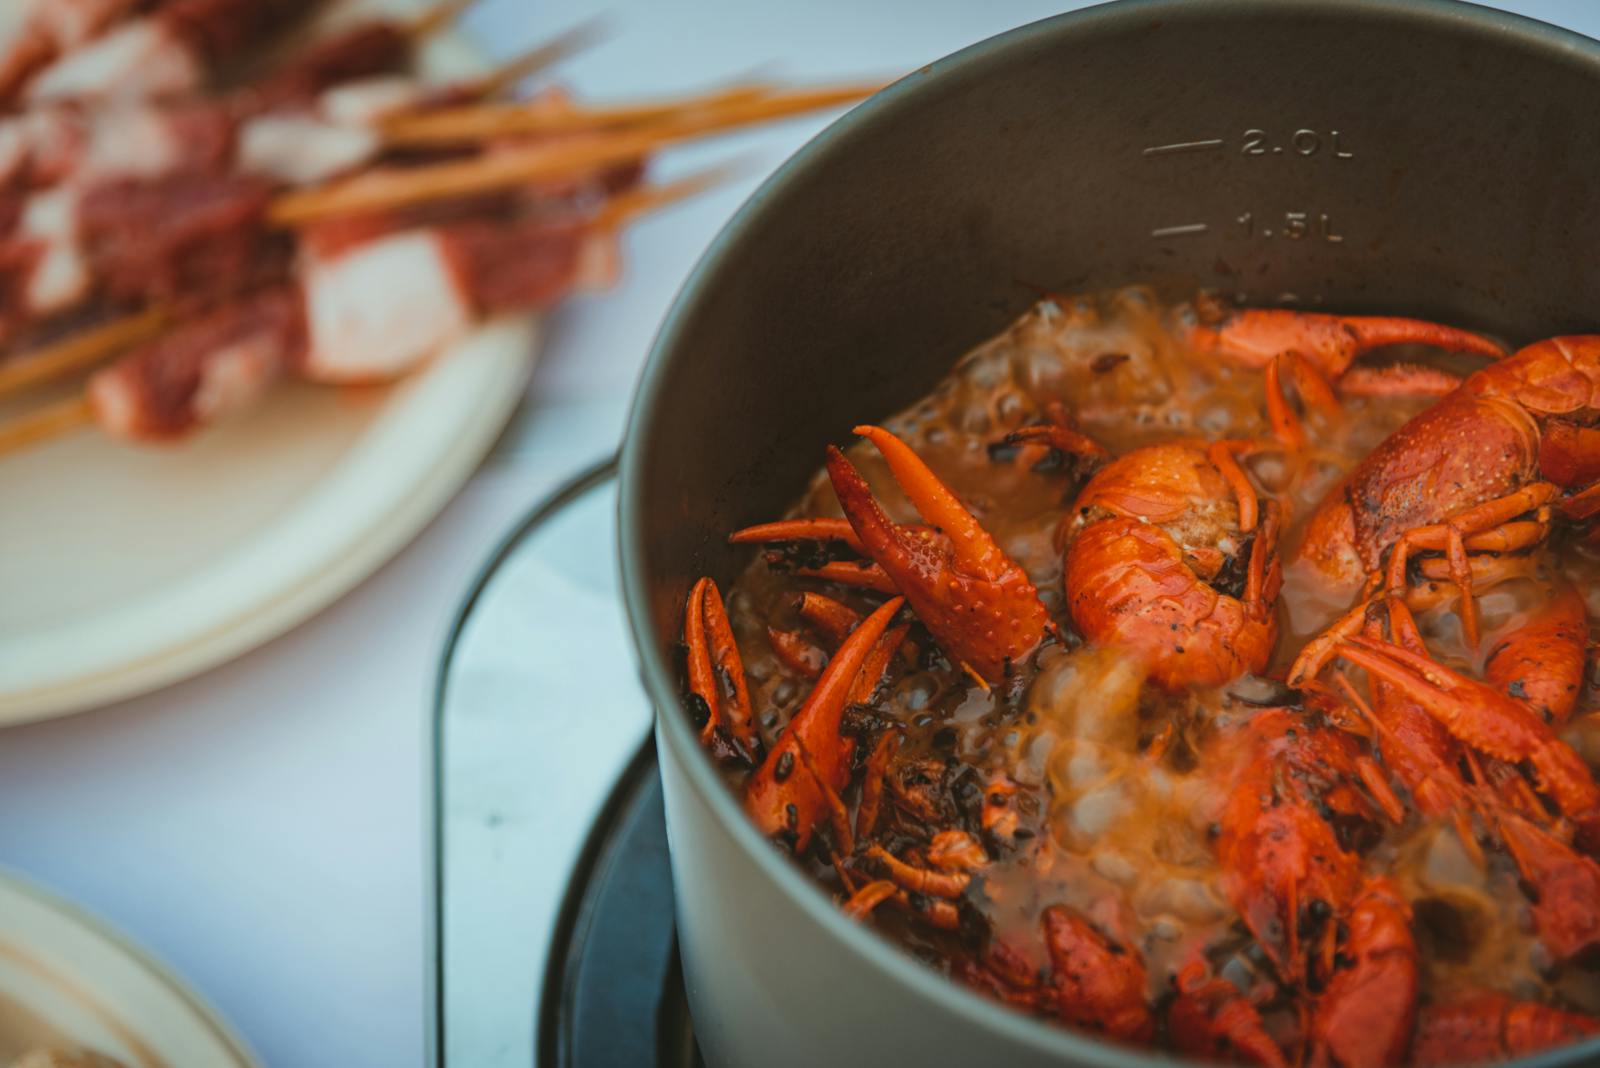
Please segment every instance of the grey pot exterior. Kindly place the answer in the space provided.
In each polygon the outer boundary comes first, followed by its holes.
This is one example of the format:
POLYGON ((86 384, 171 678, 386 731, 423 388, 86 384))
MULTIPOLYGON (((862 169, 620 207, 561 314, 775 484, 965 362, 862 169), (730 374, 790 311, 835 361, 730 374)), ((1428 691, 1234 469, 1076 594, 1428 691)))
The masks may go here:
MULTIPOLYGON (((778 515, 821 461, 824 443, 847 441, 851 424, 896 410, 926 391, 968 347, 1002 328, 1045 288, 1066 292, 1145 281, 1186 293, 1203 283, 1255 300, 1437 317, 1509 336, 1600 330, 1600 44, 1541 24, 1445 0, 1126 0, 1021 28, 916 72, 845 117, 800 153, 754 196, 697 267, 661 332, 641 382, 623 463, 621 521, 625 595, 657 721, 686 982, 702 1048, 711 1065, 1128 1065, 1158 1061, 1029 1020, 966 993, 850 921, 751 827, 699 748, 679 704, 675 649, 686 588, 701 573, 729 583, 750 557, 724 543, 727 530, 778 515)), ((1588 1045, 1545 1055, 1540 1063, 1577 1063, 1596 1054, 1588 1045)))

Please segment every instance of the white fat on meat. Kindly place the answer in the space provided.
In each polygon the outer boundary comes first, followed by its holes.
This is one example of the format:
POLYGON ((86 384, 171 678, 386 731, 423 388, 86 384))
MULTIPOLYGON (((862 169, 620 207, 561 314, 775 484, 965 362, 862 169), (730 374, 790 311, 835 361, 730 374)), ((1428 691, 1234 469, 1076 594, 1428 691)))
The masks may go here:
POLYGON ((378 135, 372 129, 329 123, 307 114, 267 114, 245 122, 238 135, 238 155, 240 170, 276 178, 291 184, 303 184, 325 180, 358 166, 373 156, 380 147, 378 135))
POLYGON ((192 402, 192 410, 198 423, 208 426, 234 413, 251 407, 263 396, 280 372, 283 354, 280 340, 274 331, 265 331, 260 335, 242 340, 210 355, 206 361, 201 380, 192 402))
POLYGON ((126 375, 117 373, 118 367, 114 365, 109 369, 92 375, 87 382, 85 394, 93 413, 95 422, 106 434, 125 439, 137 438, 140 427, 140 401, 133 385, 126 375))
POLYGON ((88 135, 73 176, 80 182, 106 177, 159 177, 178 169, 185 159, 185 147, 169 115, 161 108, 138 103, 95 112, 88 125, 88 135))
POLYGON ((81 116, 68 108, 52 106, 31 109, 24 113, 0 119, 0 184, 13 180, 25 169, 31 171, 36 182, 46 183, 57 180, 75 165, 86 145, 86 128, 81 116))
POLYGON ((463 292, 437 232, 415 231, 376 239, 326 258, 310 260, 304 279, 309 339, 304 375, 314 381, 335 382, 383 381, 402 375, 468 330, 475 316, 470 295, 463 292))
POLYGON ((263 115, 244 124, 239 135, 240 168, 298 184, 327 180, 367 162, 380 150, 382 142, 379 127, 385 118, 415 106, 426 97, 427 88, 411 77, 385 76, 358 80, 327 90, 318 97, 314 112, 282 112, 263 115))
POLYGON ((31 145, 27 118, 22 116, 0 119, 0 184, 10 181, 26 164, 31 157, 31 145))
POLYGON ((319 110, 328 121, 340 125, 374 127, 386 119, 417 106, 429 96, 430 88, 414 78, 402 75, 361 78, 323 91, 318 100, 319 110))
POLYGON ((166 23, 153 17, 130 21, 87 45, 67 53, 46 68, 30 84, 25 95, 31 101, 78 98, 121 99, 144 99, 193 91, 201 85, 205 77, 200 62, 188 44, 176 37, 166 23))
POLYGON ((28 279, 25 296, 29 311, 36 316, 53 314, 81 301, 90 289, 90 272, 80 246, 77 223, 78 211, 78 193, 73 187, 63 187, 29 196, 17 224, 17 237, 38 243, 40 249, 28 279))

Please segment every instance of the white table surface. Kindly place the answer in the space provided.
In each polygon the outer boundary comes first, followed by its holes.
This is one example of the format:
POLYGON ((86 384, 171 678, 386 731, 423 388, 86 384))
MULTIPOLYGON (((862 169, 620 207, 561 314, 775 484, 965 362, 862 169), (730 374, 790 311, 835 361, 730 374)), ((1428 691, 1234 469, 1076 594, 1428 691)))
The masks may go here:
MULTIPOLYGON (((0 859, 118 924, 189 980, 229 1018, 270 1065, 408 1068, 423 1062, 425 976, 431 962, 423 940, 427 730, 440 643, 463 590, 507 527, 545 490, 616 445, 636 375, 656 325, 701 249, 762 176, 822 125, 803 120, 675 155, 670 171, 740 152, 750 152, 751 177, 638 226, 628 239, 626 279, 612 292, 574 301, 549 320, 543 360, 512 428, 464 491, 406 551, 339 603, 288 635, 224 667, 152 695, 72 718, 6 730, 0 753, 0 859)), ((804 80, 902 72, 992 33, 1076 5, 1034 0, 683 0, 675 5, 646 0, 481 0, 465 25, 495 55, 504 55, 596 13, 606 14, 611 38, 568 66, 571 82, 589 97, 625 98, 700 86, 754 72, 804 80)), ((1600 35, 1600 5, 1590 0, 1518 0, 1497 5, 1600 35)))

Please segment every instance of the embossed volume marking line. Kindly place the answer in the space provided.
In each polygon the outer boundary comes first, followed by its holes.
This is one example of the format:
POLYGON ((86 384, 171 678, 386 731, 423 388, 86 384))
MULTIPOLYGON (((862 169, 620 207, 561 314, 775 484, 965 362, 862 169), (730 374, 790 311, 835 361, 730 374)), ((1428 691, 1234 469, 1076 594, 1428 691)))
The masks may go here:
POLYGON ((1215 150, 1223 148, 1225 143, 1222 138, 1175 143, 1146 147, 1142 153, 1147 157, 1153 157, 1174 154, 1215 150))
POLYGON ((1209 229, 1208 224, 1202 223, 1176 225, 1152 229, 1150 236, 1154 238, 1195 235, 1204 233, 1209 229))

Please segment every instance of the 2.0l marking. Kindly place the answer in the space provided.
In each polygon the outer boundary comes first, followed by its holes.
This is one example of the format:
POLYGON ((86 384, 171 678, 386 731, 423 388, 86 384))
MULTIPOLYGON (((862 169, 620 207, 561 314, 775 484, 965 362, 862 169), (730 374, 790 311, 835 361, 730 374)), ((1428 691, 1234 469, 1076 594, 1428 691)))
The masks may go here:
MULTIPOLYGON (((1340 130, 1330 129, 1325 132, 1303 127, 1294 130, 1283 143, 1278 143, 1267 130, 1256 128, 1247 129, 1241 137, 1239 155, 1250 156, 1281 155, 1287 153, 1303 158, 1325 153, 1337 159, 1351 159, 1355 154, 1345 146, 1340 130)), ((1229 142, 1224 138, 1206 138, 1148 146, 1141 151, 1143 155, 1150 158, 1224 150, 1229 142)))
MULTIPOLYGON (((1337 159, 1353 159, 1354 153, 1344 147, 1339 130, 1329 130, 1326 134, 1310 128, 1298 128, 1290 135, 1287 144, 1287 149, 1295 155, 1303 157, 1310 157, 1326 151, 1337 159)), ((1240 154, 1246 156, 1282 155, 1286 149, 1284 144, 1275 143, 1267 130, 1252 128, 1244 132, 1240 154)))

